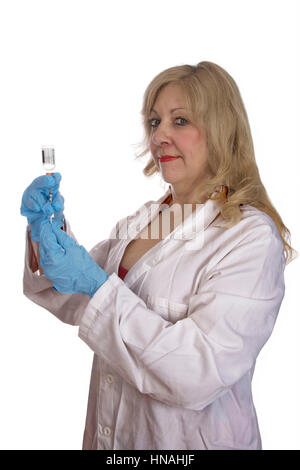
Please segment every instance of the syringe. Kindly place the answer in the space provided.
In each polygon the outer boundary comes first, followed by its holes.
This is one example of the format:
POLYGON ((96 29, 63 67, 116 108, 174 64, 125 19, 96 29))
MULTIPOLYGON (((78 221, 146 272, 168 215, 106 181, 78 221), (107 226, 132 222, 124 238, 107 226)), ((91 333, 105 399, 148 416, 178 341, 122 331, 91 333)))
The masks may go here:
MULTIPOLYGON (((55 150, 54 146, 43 146, 42 149, 42 158, 43 166, 46 171, 46 174, 52 175, 53 174, 52 170, 54 170, 55 166, 55 150)), ((50 189, 49 194, 49 199, 50 205, 52 202, 52 189, 50 189)), ((50 217, 50 221, 52 224, 52 219, 54 215, 53 213, 50 217)))

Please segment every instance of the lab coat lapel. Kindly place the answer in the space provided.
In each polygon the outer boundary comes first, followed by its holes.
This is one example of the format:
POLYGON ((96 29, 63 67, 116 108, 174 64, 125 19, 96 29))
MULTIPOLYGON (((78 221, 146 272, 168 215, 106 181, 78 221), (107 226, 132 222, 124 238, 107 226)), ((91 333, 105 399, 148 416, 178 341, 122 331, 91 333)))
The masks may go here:
MULTIPOLYGON (((204 242, 204 233, 206 229, 218 215, 220 211, 220 201, 208 199, 204 204, 199 204, 195 211, 193 212, 164 239, 148 251, 129 271, 125 277, 124 281, 128 287, 132 286, 137 280, 163 257, 167 256, 171 249, 178 249, 178 244, 185 244, 184 249, 192 250, 201 248, 204 242)), ((150 201, 143 206, 136 212, 134 217, 128 218, 124 223, 123 229, 127 231, 127 237, 118 241, 115 246, 110 252, 108 261, 109 271, 118 273, 119 265, 126 247, 133 238, 140 232, 155 218, 161 207, 162 203, 171 192, 170 187, 167 192, 160 198, 156 201, 150 201)))
MULTIPOLYGON (((155 201, 153 200, 146 203, 137 210, 134 215, 128 217, 122 220, 113 236, 117 238, 117 241, 111 249, 109 253, 106 265, 106 271, 109 275, 113 272, 118 273, 119 265, 125 250, 125 249, 132 239, 134 239, 137 234, 142 231, 145 226, 149 224, 149 222, 155 218, 161 207, 163 202, 171 192, 170 187, 167 192, 162 197, 155 201)), ((124 280, 129 287, 134 281, 151 267, 138 261, 129 271, 124 280)))
POLYGON ((212 200, 208 199, 204 204, 199 204, 194 212, 191 213, 182 223, 178 225, 172 233, 162 241, 162 243, 158 246, 159 250, 155 258, 154 264, 164 258, 171 254, 174 250, 178 250, 178 246, 185 250, 197 250, 202 248, 205 242, 205 230, 216 218, 220 212, 220 202, 216 200, 212 200))

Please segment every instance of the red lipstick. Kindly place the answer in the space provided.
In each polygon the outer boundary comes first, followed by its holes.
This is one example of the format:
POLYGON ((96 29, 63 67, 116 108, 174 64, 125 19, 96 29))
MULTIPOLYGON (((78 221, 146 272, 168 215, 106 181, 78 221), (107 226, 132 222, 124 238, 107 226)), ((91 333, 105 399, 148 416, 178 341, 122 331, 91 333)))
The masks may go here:
POLYGON ((160 161, 163 162, 173 161, 174 160, 180 158, 179 156, 175 156, 163 155, 165 156, 160 157, 160 161))

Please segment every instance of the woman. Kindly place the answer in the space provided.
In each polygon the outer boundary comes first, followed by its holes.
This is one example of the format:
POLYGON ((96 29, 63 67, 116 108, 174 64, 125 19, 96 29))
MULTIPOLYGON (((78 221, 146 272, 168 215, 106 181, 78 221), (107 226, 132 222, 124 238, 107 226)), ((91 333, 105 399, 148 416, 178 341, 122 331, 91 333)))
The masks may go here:
POLYGON ((79 326, 79 336, 95 352, 92 372, 83 449, 262 449, 261 440, 251 392, 251 382, 258 353, 271 334, 284 294, 284 267, 295 256, 289 241, 289 232, 268 197, 257 170, 248 119, 237 85, 225 70, 211 62, 202 62, 195 66, 185 65, 167 69, 154 78, 145 92, 142 112, 145 131, 145 148, 140 157, 151 151, 151 157, 143 172, 147 177, 158 172, 169 185, 168 191, 157 201, 149 201, 133 215, 119 221, 108 239, 101 242, 88 253, 75 242, 67 221, 63 230, 63 199, 58 191, 60 175, 38 177, 24 193, 21 211, 29 219, 23 293, 65 322, 79 326), (44 275, 38 272, 38 241, 44 275), (47 200, 50 186, 53 191, 53 206, 47 200), (55 216, 51 225, 47 216, 54 212, 55 216))

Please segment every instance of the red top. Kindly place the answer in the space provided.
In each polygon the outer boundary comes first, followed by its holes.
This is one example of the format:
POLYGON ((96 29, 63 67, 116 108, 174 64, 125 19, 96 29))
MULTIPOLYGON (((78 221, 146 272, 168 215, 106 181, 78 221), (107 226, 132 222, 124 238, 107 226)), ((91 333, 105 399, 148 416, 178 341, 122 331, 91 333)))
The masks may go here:
MULTIPOLYGON (((119 265, 118 274, 119 277, 123 280, 128 272, 123 266, 119 265)), ((172 195, 170 194, 162 204, 166 203, 168 204, 170 203, 172 199, 172 195)))
POLYGON ((127 270, 123 267, 120 265, 119 264, 118 276, 123 280, 125 277, 128 271, 129 270, 127 270))

